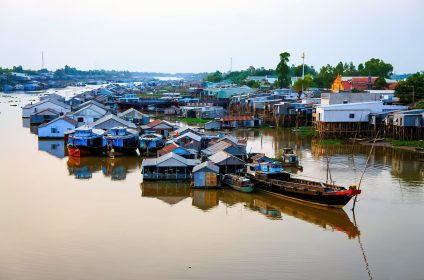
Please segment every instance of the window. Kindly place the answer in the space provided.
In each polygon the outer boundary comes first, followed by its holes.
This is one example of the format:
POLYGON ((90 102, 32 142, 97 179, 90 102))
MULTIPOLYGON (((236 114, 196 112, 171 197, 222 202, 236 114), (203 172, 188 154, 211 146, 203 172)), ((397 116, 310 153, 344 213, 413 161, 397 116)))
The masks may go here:
POLYGON ((345 100, 344 99, 343 104, 348 104, 348 102, 349 101, 345 100))
POLYGON ((355 114, 349 114, 349 118, 353 119, 354 117, 355 119, 355 114))
POLYGON ((78 117, 77 121, 80 122, 84 122, 84 118, 82 117, 78 117))
POLYGON ((59 133, 58 129, 56 127, 52 127, 51 129, 51 133, 59 133))

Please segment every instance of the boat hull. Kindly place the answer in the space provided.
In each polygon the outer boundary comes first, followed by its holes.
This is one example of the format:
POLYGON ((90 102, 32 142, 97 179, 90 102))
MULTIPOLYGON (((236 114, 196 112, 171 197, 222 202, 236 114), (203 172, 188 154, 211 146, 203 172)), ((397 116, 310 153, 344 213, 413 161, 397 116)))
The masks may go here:
POLYGON ((88 147, 85 147, 79 146, 81 147, 68 147, 68 155, 72 157, 80 157, 94 155, 103 153, 101 148, 88 147))
POLYGON ((300 184, 294 188, 292 182, 277 180, 258 178, 252 176, 250 179, 255 183, 255 187, 260 190, 274 195, 314 204, 329 207, 342 208, 356 195, 361 192, 358 190, 349 190, 343 189, 331 191, 325 190, 324 189, 320 190, 311 186, 300 184))
POLYGON ((254 191, 254 186, 242 187, 232 185, 228 185, 229 187, 233 188, 233 189, 241 192, 250 193, 254 191))

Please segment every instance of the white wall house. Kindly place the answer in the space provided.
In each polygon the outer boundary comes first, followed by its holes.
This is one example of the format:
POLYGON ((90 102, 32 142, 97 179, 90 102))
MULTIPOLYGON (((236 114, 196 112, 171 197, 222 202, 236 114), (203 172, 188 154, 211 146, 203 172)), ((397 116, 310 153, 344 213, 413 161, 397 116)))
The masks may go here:
POLYGON ((316 108, 316 121, 319 122, 369 122, 369 113, 379 113, 383 112, 383 104, 380 100, 376 102, 366 102, 356 103, 340 104, 326 105, 322 105, 316 108))
POLYGON ((80 125, 91 123, 96 121, 100 119, 106 115, 108 111, 94 104, 91 104, 78 110, 72 114, 72 118, 79 123, 77 124, 80 125))
POLYGON ((22 117, 24 118, 28 118, 33 114, 37 113, 38 112, 49 108, 61 113, 65 114, 71 111, 71 106, 68 105, 64 103, 54 99, 47 99, 36 103, 27 105, 22 108, 22 117))
POLYGON ((38 137, 41 138, 63 138, 66 131, 75 129, 77 125, 76 121, 68 117, 64 116, 62 116, 38 127, 38 137))

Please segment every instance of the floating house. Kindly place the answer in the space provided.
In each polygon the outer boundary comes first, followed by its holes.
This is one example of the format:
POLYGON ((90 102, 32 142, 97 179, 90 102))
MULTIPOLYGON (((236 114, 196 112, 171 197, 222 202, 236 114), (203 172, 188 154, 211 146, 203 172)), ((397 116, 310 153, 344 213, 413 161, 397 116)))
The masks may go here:
POLYGON ((31 115, 41 111, 49 108, 54 110, 62 114, 65 114, 71 111, 71 106, 57 100, 53 99, 46 99, 39 102, 32 104, 28 104, 22 108, 22 117, 25 118, 29 118, 31 115))
POLYGON ((163 147, 165 143, 162 135, 158 134, 150 133, 146 134, 144 134, 140 137, 139 152, 141 153, 148 152, 146 153, 153 152, 154 152, 163 147))
POLYGON ((162 135, 166 137, 171 133, 169 132, 176 130, 177 128, 176 126, 166 121, 162 120, 155 120, 145 125, 141 126, 142 132, 145 133, 151 133, 158 134, 162 135))
POLYGON ((146 114, 144 114, 137 110, 133 108, 132 108, 120 113, 118 113, 118 117, 122 118, 126 120, 134 123, 138 125, 145 125, 149 123, 150 121, 150 116, 146 114))
POLYGON ((216 165, 219 166, 221 175, 222 174, 233 173, 238 173, 244 168, 245 164, 246 163, 242 160, 224 151, 220 151, 215 154, 211 156, 208 157, 209 161, 210 161, 216 165))
POLYGON ((221 182, 219 172, 219 167, 211 162, 210 161, 206 161, 196 166, 193 169, 193 187, 196 188, 216 188, 221 186, 221 182))
POLYGON ((187 149, 178 145, 179 144, 173 143, 171 143, 167 145, 160 150, 157 151, 157 153, 158 157, 172 152, 183 157, 188 159, 192 159, 196 158, 198 152, 192 149, 187 149))
POLYGON ((247 128, 251 128, 256 127, 261 125, 261 121, 258 119, 252 116, 225 116, 221 118, 222 122, 222 127, 225 128, 240 128, 238 127, 247 128))
POLYGON ((148 158, 143 160, 142 164, 142 168, 143 180, 187 180, 191 178, 191 174, 193 169, 196 165, 200 164, 200 160, 194 159, 186 159, 172 152, 162 156, 158 158, 148 158))
POLYGON ((77 122, 74 120, 66 116, 62 116, 60 117, 55 119, 47 123, 43 124, 41 124, 38 128, 38 137, 41 138, 62 138, 64 137, 64 133, 70 130, 74 130, 77 126, 77 122))
POLYGON ((220 130, 221 128, 221 122, 220 122, 216 120, 212 120, 204 124, 204 129, 207 130, 220 130))
POLYGON ((181 146, 188 149, 192 149, 198 151, 196 152, 200 151, 201 147, 202 137, 194 133, 190 132, 189 132, 176 137, 174 141, 181 146))
POLYGON ((48 122, 57 118, 60 116, 60 113, 53 109, 49 108, 43 110, 31 115, 30 118, 30 123, 33 124, 39 124, 48 122))
POLYGON ((82 125, 95 122, 100 119, 106 115, 108 111, 101 107, 95 104, 88 104, 88 105, 76 111, 72 114, 72 118, 78 122, 78 125, 82 125))
POLYGON ((266 154, 259 153, 257 154, 256 154, 250 157, 250 159, 251 159, 253 163, 257 163, 270 162, 273 160, 265 155, 266 154))
POLYGON ((243 150, 241 150, 233 143, 229 141, 220 141, 216 143, 201 151, 203 157, 208 157, 217 153, 221 151, 223 151, 239 158, 243 158, 246 154, 243 150))
POLYGON ((111 114, 105 116, 94 122, 87 124, 91 127, 97 129, 109 130, 115 127, 126 127, 135 129, 136 127, 135 123, 129 122, 115 115, 111 114))
POLYGON ((54 99, 63 103, 65 103, 65 99, 64 97, 60 95, 55 93, 50 93, 52 94, 47 94, 43 96, 40 97, 40 101, 46 100, 49 99, 54 99))

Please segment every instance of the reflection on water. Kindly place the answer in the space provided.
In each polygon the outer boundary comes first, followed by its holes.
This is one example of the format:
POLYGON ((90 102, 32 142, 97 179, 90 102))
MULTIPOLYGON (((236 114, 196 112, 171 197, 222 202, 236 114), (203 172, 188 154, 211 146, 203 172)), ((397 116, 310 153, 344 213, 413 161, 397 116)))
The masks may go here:
POLYGON ((135 156, 129 156, 127 157, 118 157, 114 158, 102 157, 69 157, 67 163, 67 167, 70 175, 74 175, 76 179, 88 179, 92 178, 92 174, 96 172, 101 171, 105 177, 111 177, 112 180, 126 180, 126 173, 136 170, 140 170, 141 166, 142 158, 135 156))
POLYGON ((57 140, 39 140, 38 143, 38 150, 40 151, 44 151, 53 156, 60 158, 64 158, 65 156, 65 148, 64 141, 60 139, 59 140, 55 139, 57 140))
POLYGON ((244 193, 229 189, 217 189, 211 190, 191 189, 189 183, 181 183, 162 181, 145 181, 140 184, 142 197, 150 197, 158 199, 170 205, 173 205, 181 202, 188 198, 192 198, 192 205, 197 208, 206 211, 218 206, 220 201, 228 207, 232 207, 238 204, 242 205, 246 208, 259 213, 265 217, 272 220, 282 220, 284 215, 290 216, 318 226, 322 229, 341 232, 345 233, 349 239, 359 236, 359 229, 354 225, 345 211, 341 209, 330 209, 322 207, 318 207, 293 201, 288 199, 278 198, 268 194, 255 192, 253 193, 244 193))

